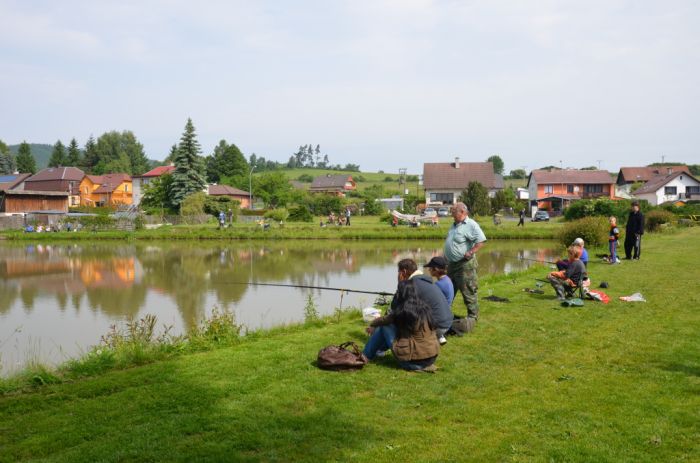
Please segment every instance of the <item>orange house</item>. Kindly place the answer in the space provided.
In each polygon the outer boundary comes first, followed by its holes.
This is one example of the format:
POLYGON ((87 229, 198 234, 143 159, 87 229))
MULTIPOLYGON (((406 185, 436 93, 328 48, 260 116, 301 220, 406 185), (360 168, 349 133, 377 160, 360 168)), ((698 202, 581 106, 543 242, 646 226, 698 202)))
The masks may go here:
POLYGON ((531 205, 541 209, 552 211, 563 211, 571 202, 582 199, 606 198, 615 200, 615 181, 608 171, 602 170, 585 170, 565 169, 563 170, 533 170, 530 174, 527 184, 531 205))
POLYGON ((81 205, 90 206, 105 206, 128 205, 132 205, 132 179, 128 174, 118 173, 99 175, 86 175, 80 185, 80 191, 81 205))

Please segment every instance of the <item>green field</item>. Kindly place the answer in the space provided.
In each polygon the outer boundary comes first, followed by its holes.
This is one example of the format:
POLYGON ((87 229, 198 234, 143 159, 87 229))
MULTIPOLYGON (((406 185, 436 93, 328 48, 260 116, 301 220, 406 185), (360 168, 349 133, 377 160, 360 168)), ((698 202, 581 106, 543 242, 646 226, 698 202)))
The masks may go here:
MULTIPOLYGON (((518 275, 486 277, 481 281, 482 317, 474 333, 463 338, 451 338, 438 359, 439 371, 434 375, 397 370, 389 357, 354 374, 319 371, 313 364, 318 348, 351 339, 361 343, 366 340, 359 314, 353 313, 313 326, 278 330, 246 339, 230 347, 189 355, 177 355, 164 361, 0 397, 0 461, 110 462, 115 461, 369 461, 572 461, 591 462, 700 461, 700 323, 697 257, 700 253, 700 227, 645 237, 642 260, 614 266, 590 263, 590 271, 595 287, 602 280, 609 282, 610 305, 587 302, 584 308, 560 308, 550 288, 542 296, 522 292, 550 270, 543 266, 518 275), (648 303, 624 303, 617 298, 641 290, 648 303), (510 299, 510 303, 492 303, 482 299, 489 293, 510 299)), ((456 312, 465 313, 460 302, 456 312)))
MULTIPOLYGON (((357 188, 360 192, 374 185, 380 185, 389 193, 399 194, 401 192, 398 184, 399 176, 397 173, 352 172, 344 171, 338 171, 327 169, 300 168, 296 169, 288 169, 280 170, 291 180, 296 180, 302 175, 308 175, 312 177, 329 174, 334 175, 351 175, 356 182, 357 188), (391 177, 392 181, 386 179, 391 177)), ((422 186, 418 186, 417 181, 407 182, 406 186, 411 194, 416 194, 416 188, 418 187, 419 194, 423 194, 422 186)), ((312 183, 304 183, 308 187, 312 183)), ((410 173, 406 175, 419 175, 410 173)))

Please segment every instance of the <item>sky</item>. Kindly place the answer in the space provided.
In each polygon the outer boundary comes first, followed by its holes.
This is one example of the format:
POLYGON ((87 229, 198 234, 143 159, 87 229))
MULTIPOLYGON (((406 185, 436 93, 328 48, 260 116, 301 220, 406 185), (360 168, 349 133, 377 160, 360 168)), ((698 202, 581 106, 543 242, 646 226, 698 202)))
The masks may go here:
POLYGON ((504 160, 506 171, 554 165, 568 167, 598 166, 609 170, 663 161, 700 162, 700 1, 491 1, 407 0, 185 1, 173 0, 107 1, 0 1, 0 138, 10 145, 23 141, 50 144, 76 137, 82 146, 88 137, 112 130, 132 130, 150 158, 162 160, 180 137, 188 117, 193 119, 205 156, 223 138, 246 153, 284 162, 301 145, 318 143, 334 164, 356 163, 365 171, 397 172, 400 167, 420 174, 423 162, 482 161, 497 153, 504 160))

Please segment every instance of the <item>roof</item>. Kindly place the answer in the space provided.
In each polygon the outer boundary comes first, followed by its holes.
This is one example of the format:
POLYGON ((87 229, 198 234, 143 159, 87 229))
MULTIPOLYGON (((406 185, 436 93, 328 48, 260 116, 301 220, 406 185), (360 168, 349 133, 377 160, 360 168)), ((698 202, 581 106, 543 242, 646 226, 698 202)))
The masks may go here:
POLYGON ((623 177, 626 184, 627 183, 633 183, 638 181, 647 182, 653 178, 660 175, 668 175, 668 169, 672 169, 674 171, 682 171, 691 174, 687 165, 678 165, 676 166, 658 166, 636 167, 621 167, 617 179, 618 184, 623 177))
POLYGON ((488 189, 494 189, 503 188, 503 178, 498 179, 495 173, 491 162, 460 162, 458 168, 452 163, 424 163, 423 170, 423 181, 425 190, 436 189, 465 189, 471 181, 476 181, 480 183, 488 189))
POLYGON ((345 184, 349 181, 352 181, 352 177, 349 175, 337 175, 328 174, 315 177, 310 187, 312 189, 338 188, 343 189, 345 188, 345 184))
POLYGON ((133 176, 136 177, 158 177, 165 174, 173 172, 176 168, 173 166, 159 166, 139 176, 133 176))
POLYGON ((85 175, 83 171, 75 167, 50 167, 40 171, 36 174, 26 179, 26 182, 58 180, 81 181, 85 175))
POLYGON ((535 199, 535 201, 545 201, 553 199, 572 200, 577 200, 581 199, 581 196, 575 195, 563 194, 559 194, 557 195, 553 195, 547 196, 540 198, 535 199))
POLYGON ((679 176, 684 174, 691 178, 700 184, 700 181, 687 172, 685 171, 677 171, 667 175, 660 175, 655 177, 631 194, 634 196, 642 194, 646 194, 655 193, 658 189, 662 187, 672 180, 679 176))
POLYGON ((33 174, 26 173, 24 174, 18 174, 6 175, 0 176, 0 190, 9 190, 14 188, 21 184, 25 179, 29 178, 33 174))
POLYGON ((587 170, 565 169, 563 170, 533 170, 530 174, 528 181, 528 186, 534 177, 536 184, 613 184, 614 181, 607 170, 587 170))
POLYGON ((23 190, 5 190, 1 194, 12 196, 28 195, 31 196, 59 196, 68 197, 70 193, 62 191, 45 191, 23 190))
POLYGON ((208 194, 211 195, 241 196, 249 197, 250 193, 227 185, 217 185, 213 184, 208 186, 208 194))
POLYGON ((116 173, 112 174, 108 174, 100 176, 92 176, 99 179, 99 182, 93 180, 94 183, 98 183, 101 185, 95 189, 93 193, 109 193, 113 192, 116 188, 124 182, 128 182, 131 181, 131 177, 127 174, 123 173, 116 173))

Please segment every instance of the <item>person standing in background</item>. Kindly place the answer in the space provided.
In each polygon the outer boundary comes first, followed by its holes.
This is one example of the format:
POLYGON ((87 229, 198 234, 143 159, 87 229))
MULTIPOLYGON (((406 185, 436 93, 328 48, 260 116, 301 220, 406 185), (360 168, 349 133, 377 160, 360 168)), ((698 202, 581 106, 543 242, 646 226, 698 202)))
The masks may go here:
POLYGON ((639 203, 636 201, 631 204, 631 209, 626 226, 626 234, 624 243, 625 253, 625 259, 629 260, 632 258, 639 260, 641 252, 641 239, 644 232, 644 216, 640 209, 639 203), (632 254, 632 250, 634 250, 634 254, 632 254))

